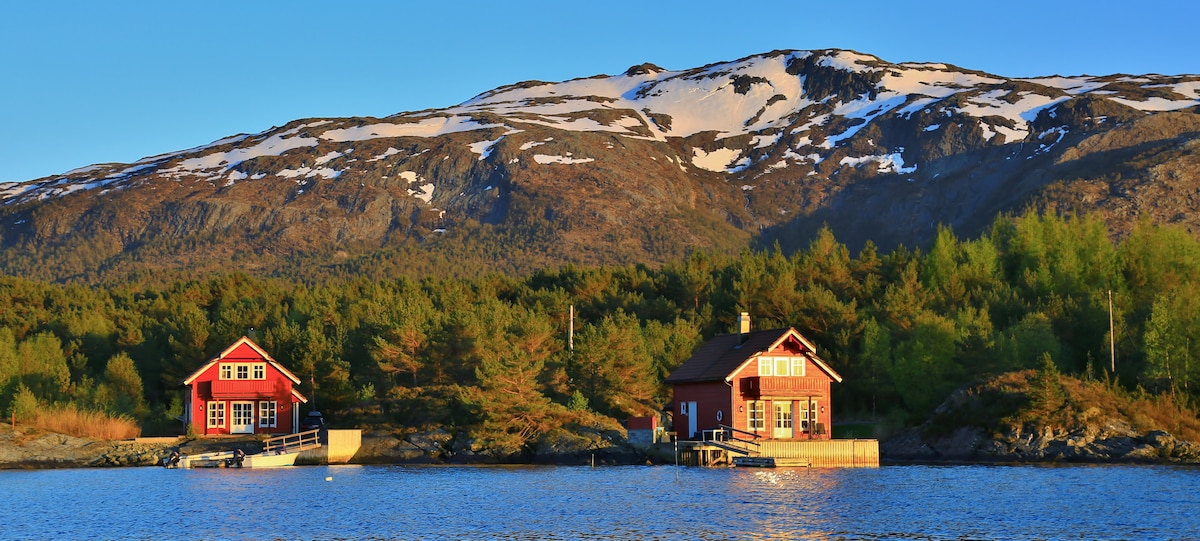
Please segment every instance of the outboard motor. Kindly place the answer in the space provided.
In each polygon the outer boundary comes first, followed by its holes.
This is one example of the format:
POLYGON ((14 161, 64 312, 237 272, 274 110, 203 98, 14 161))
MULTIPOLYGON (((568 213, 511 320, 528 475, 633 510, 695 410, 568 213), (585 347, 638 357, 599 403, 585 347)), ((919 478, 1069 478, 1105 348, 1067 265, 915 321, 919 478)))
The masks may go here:
POLYGON ((245 458, 245 452, 239 448, 234 451, 234 455, 232 458, 226 459, 226 467, 235 467, 239 468, 243 467, 243 463, 245 458))
POLYGON ((179 451, 173 451, 171 455, 163 460, 163 467, 173 467, 178 465, 181 457, 179 451))

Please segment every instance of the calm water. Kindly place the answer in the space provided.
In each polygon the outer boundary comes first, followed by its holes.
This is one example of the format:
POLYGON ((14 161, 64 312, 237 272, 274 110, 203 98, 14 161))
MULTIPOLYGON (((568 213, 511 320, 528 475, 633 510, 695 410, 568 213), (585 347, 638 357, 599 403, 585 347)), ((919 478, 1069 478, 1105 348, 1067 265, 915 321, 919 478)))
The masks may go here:
POLYGON ((876 469, 715 469, 656 467, 461 467, 341 466, 254 470, 172 470, 144 468, 0 472, 0 539, 294 540, 521 539, 545 540, 838 539, 971 540, 1074 539, 1200 539, 1200 469, 1168 467, 893 466, 876 469))

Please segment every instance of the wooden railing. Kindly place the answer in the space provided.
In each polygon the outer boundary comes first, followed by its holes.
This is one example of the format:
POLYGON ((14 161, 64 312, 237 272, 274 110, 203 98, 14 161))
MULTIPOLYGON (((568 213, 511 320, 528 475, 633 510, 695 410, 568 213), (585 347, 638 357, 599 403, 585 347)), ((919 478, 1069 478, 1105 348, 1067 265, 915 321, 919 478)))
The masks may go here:
POLYGON ((297 452, 322 446, 319 440, 319 428, 314 430, 274 437, 269 439, 264 442, 264 453, 284 453, 297 452))
POLYGON ((760 444, 756 440, 762 436, 751 432, 743 431, 727 425, 719 425, 716 429, 705 430, 702 435, 703 441, 710 443, 728 450, 745 454, 758 454, 760 444), (738 437, 738 435, 750 436, 749 440, 738 437))

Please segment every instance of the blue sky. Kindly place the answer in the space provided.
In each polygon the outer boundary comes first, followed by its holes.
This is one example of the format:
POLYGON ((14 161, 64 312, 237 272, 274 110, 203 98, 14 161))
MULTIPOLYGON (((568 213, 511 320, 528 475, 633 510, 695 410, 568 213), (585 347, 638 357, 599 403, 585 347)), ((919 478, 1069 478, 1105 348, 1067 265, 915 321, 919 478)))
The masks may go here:
POLYGON ((919 2, 874 1, 843 2, 691 1, 522 2, 240 1, 73 2, 43 0, 0 3, 0 181, 30 180, 101 162, 131 162, 147 156, 194 147, 237 133, 256 133, 301 117, 374 116, 455 105, 491 88, 524 80, 557 81, 600 74, 616 74, 635 64, 651 62, 668 69, 685 69, 780 49, 849 48, 893 62, 943 62, 1005 76, 1200 73, 1200 46, 1193 28, 1200 10, 1194 0, 1093 1, 919 2))

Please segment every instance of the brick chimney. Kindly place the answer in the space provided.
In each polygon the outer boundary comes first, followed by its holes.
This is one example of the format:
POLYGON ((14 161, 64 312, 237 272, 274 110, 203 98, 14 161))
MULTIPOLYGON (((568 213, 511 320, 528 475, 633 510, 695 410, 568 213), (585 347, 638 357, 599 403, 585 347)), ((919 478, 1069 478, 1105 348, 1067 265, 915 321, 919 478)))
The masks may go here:
POLYGON ((737 318, 738 333, 739 339, 739 344, 744 342, 751 330, 751 321, 748 312, 741 312, 737 318))

